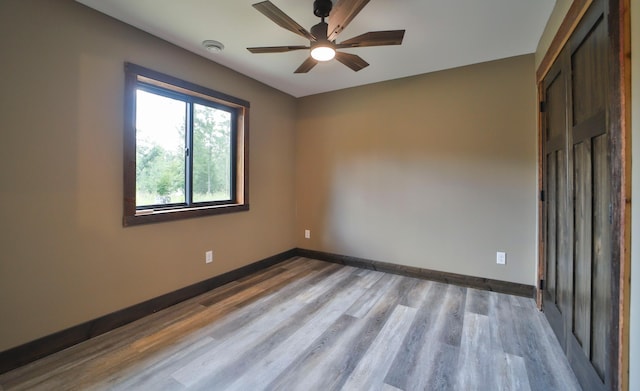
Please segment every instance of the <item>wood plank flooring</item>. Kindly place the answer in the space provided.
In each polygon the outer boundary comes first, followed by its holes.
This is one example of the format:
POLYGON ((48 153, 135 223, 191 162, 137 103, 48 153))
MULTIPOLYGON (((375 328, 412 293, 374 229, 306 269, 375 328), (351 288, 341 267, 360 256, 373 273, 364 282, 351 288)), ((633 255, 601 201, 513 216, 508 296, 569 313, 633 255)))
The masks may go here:
POLYGON ((267 269, 0 376, 0 390, 340 390, 581 390, 546 320, 531 299, 472 289, 301 258, 294 258, 267 269))

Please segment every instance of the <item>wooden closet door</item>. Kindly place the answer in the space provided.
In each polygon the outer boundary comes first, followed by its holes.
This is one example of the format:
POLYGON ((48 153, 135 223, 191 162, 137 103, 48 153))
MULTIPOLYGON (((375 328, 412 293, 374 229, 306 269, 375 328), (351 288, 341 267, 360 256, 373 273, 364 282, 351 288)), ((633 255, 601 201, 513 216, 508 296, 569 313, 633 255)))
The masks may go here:
POLYGON ((571 285, 572 263, 567 261, 572 255, 570 219, 572 212, 569 201, 568 141, 568 92, 569 84, 567 68, 563 61, 567 56, 561 55, 548 74, 543 83, 544 114, 543 129, 543 184, 545 201, 543 205, 545 256, 545 288, 543 292, 543 309, 561 345, 566 346, 566 319, 571 311, 571 285))
POLYGON ((592 6, 570 40, 571 101, 570 122, 572 192, 573 212, 573 271, 572 312, 567 327, 567 356, 585 389, 604 389, 607 378, 610 310, 612 305, 610 285, 611 279, 611 191, 609 145, 607 126, 608 34, 603 2, 598 0, 592 6))
POLYGON ((612 272, 611 167, 609 134, 607 130, 608 59, 610 55, 604 1, 596 0, 592 4, 543 82, 544 113, 543 118, 543 185, 546 200, 543 205, 544 265, 545 290, 543 296, 543 309, 584 390, 610 390, 611 368, 609 360, 610 325, 612 301, 611 284, 612 272))

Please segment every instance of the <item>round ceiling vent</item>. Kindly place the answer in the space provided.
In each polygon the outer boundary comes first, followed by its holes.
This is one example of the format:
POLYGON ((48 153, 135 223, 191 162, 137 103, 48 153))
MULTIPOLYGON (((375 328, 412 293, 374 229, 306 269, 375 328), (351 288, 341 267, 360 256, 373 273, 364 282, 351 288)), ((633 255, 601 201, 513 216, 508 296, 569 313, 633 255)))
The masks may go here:
POLYGON ((213 53, 219 53, 223 51, 224 47, 224 46, 221 42, 214 40, 205 40, 201 43, 207 50, 213 53))

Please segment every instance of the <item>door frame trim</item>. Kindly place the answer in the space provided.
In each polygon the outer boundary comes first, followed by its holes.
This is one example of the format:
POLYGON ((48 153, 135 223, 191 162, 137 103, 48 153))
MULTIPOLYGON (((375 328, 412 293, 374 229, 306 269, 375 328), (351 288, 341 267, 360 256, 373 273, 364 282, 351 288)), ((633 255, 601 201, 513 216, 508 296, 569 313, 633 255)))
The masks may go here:
MULTIPOLYGON (((629 359, 628 354, 629 320, 629 304, 630 236, 631 187, 630 118, 631 65, 630 44, 630 0, 604 0, 608 16, 608 36, 612 53, 609 71, 610 88, 609 95, 609 113, 608 123, 611 143, 610 148, 613 189, 612 200, 613 207, 612 258, 612 310, 610 322, 611 338, 610 362, 612 377, 610 385, 613 390, 628 390, 629 359)), ((543 90, 543 81, 550 69, 591 4, 594 0, 574 0, 571 5, 549 47, 536 71, 538 102, 542 102, 543 90)), ((544 280, 544 269, 543 200, 538 196, 538 281, 544 280)), ((543 113, 538 109, 538 189, 543 191, 543 165, 542 124, 543 113)), ((542 308, 542 292, 538 284, 536 296, 538 308, 542 308)))
POLYGON ((571 5, 551 42, 549 47, 536 71, 536 79, 537 85, 540 85, 567 42, 591 4, 594 0, 574 0, 571 5))

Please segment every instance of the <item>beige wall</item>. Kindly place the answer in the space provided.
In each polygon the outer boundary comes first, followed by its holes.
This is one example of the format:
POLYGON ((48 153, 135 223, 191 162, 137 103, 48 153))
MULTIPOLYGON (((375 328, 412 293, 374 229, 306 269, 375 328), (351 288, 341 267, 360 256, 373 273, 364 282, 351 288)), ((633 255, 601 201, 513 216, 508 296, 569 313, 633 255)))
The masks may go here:
POLYGON ((3 0, 0 4, 0 135, 0 351, 211 277, 294 247, 294 139, 295 99, 93 11, 70 0, 3 0), (122 159, 124 61, 129 61, 248 100, 251 104, 250 182, 251 208, 249 212, 127 228, 122 227, 122 159), (205 266, 204 251, 212 248, 215 263, 205 266))
POLYGON ((296 234, 298 247, 443 271, 534 285, 536 274, 536 97, 533 54, 508 59, 303 98, 299 99, 296 147, 297 158, 296 173, 296 234), (507 266, 496 265, 497 250, 507 251, 507 266), (304 239, 304 229, 311 229, 311 239, 304 239))

